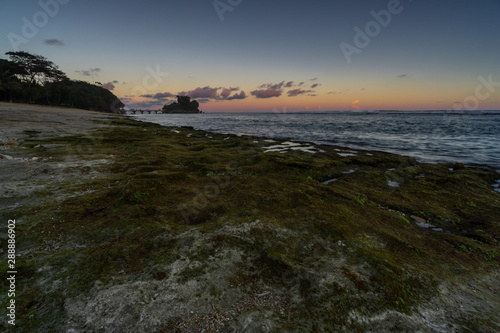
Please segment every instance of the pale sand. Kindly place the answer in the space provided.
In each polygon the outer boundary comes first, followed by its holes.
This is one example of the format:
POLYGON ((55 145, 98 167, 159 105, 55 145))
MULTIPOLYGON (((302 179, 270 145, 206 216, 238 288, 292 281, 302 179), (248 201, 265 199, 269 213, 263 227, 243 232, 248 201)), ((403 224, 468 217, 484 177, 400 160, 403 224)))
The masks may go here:
POLYGON ((96 128, 104 126, 95 121, 103 121, 124 116, 118 115, 77 109, 29 104, 8 103, 0 102, 0 144, 4 144, 10 140, 21 142, 28 135, 23 131, 35 131, 59 135, 62 134, 82 134, 96 128))
POLYGON ((109 163, 113 160, 113 156, 94 156, 91 151, 71 148, 59 139, 58 144, 39 144, 37 149, 27 147, 24 143, 35 140, 42 142, 66 136, 79 135, 95 139, 94 130, 107 126, 106 122, 112 119, 121 119, 125 116, 84 110, 28 104, 4 103, 0 101, 0 214, 4 209, 30 204, 40 204, 41 200, 61 200, 65 197, 76 194, 70 190, 68 183, 78 183, 84 179, 98 176, 99 172, 94 170, 96 165, 109 163), (83 175, 80 170, 84 168, 91 168, 90 172, 83 175), (58 158, 47 157, 52 151, 58 158), (45 153, 41 156, 38 149, 42 149, 45 153))

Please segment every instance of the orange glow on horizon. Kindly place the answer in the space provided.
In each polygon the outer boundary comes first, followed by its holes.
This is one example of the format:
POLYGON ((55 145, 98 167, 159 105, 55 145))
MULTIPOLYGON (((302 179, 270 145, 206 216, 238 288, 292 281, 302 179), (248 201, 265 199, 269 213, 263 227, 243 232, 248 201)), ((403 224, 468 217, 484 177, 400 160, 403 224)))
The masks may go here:
MULTIPOLYGON (((434 110, 439 109, 452 110, 455 101, 462 101, 471 94, 468 89, 463 88, 442 86, 435 83, 420 82, 410 85, 403 85, 395 86, 391 84, 382 84, 366 88, 362 90, 344 89, 338 86, 318 88, 314 97, 306 94, 291 97, 284 93, 280 97, 264 98, 257 98, 249 93, 253 87, 240 86, 238 91, 245 91, 247 96, 245 99, 226 100, 220 99, 211 99, 204 103, 200 103, 200 110, 207 112, 289 112, 312 111, 369 110, 434 110)), ((127 85, 117 86, 113 92, 120 98, 124 98, 123 102, 127 105, 127 108, 133 108, 127 103, 148 103, 150 109, 159 109, 165 104, 163 100, 159 100, 155 104, 155 100, 141 97, 138 89, 131 83, 127 85)), ((173 86, 159 87, 147 94, 169 91, 189 91, 190 86, 186 87, 173 88, 173 86)), ((498 102, 494 100, 481 102, 484 109, 494 109, 498 102)))

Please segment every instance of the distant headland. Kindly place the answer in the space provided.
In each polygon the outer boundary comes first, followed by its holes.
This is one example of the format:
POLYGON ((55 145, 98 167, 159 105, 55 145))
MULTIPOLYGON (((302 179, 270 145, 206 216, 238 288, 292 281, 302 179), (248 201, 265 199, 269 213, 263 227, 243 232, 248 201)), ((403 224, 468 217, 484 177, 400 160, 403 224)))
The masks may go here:
POLYGON ((162 110, 163 113, 201 113, 203 112, 199 110, 199 103, 195 100, 191 101, 191 97, 187 96, 183 96, 177 95, 177 102, 168 105, 164 105, 163 109, 162 110))

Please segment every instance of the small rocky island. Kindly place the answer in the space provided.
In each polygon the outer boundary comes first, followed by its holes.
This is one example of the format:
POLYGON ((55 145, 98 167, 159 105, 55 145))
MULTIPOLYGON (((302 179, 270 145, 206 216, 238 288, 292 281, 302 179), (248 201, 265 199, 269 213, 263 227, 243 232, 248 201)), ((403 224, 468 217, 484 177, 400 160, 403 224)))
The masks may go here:
POLYGON ((203 112, 198 109, 199 107, 199 103, 195 100, 191 101, 191 97, 187 96, 183 96, 177 95, 177 101, 179 102, 175 102, 169 105, 164 105, 164 106, 162 110, 163 113, 201 113, 203 112))

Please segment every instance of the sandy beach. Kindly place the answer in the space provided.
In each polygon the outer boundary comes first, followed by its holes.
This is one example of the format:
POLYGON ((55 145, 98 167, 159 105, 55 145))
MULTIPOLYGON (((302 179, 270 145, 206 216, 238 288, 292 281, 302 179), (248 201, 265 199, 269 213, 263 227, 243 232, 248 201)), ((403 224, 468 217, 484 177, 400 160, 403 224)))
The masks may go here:
POLYGON ((118 115, 109 114, 85 110, 41 105, 0 102, 0 122, 1 120, 0 135, 1 143, 4 144, 9 140, 14 140, 21 141, 30 135, 24 132, 35 131, 40 132, 48 135, 53 133, 54 135, 81 134, 85 133, 100 126, 97 122, 119 117, 118 115))
POLYGON ((56 182, 71 179, 76 182, 81 175, 79 172, 69 172, 70 168, 77 166, 83 167, 109 162, 109 160, 91 158, 87 160, 83 159, 78 149, 73 151, 62 150, 63 156, 62 158, 60 148, 66 148, 63 142, 52 144, 39 145, 36 150, 27 149, 37 145, 29 145, 30 140, 48 140, 77 134, 84 138, 97 129, 104 127, 106 122, 112 119, 121 119, 121 116, 84 110, 36 105, 0 102, 0 157, 2 165, 2 171, 0 175, 0 181, 2 185, 0 209, 13 205, 18 206, 36 198, 32 197, 35 191, 52 188, 52 195, 61 195, 66 192, 62 190, 56 191, 57 187, 53 187, 56 182), (45 153, 51 150, 57 151, 59 157, 53 156, 40 157, 35 153, 43 149, 45 153))

